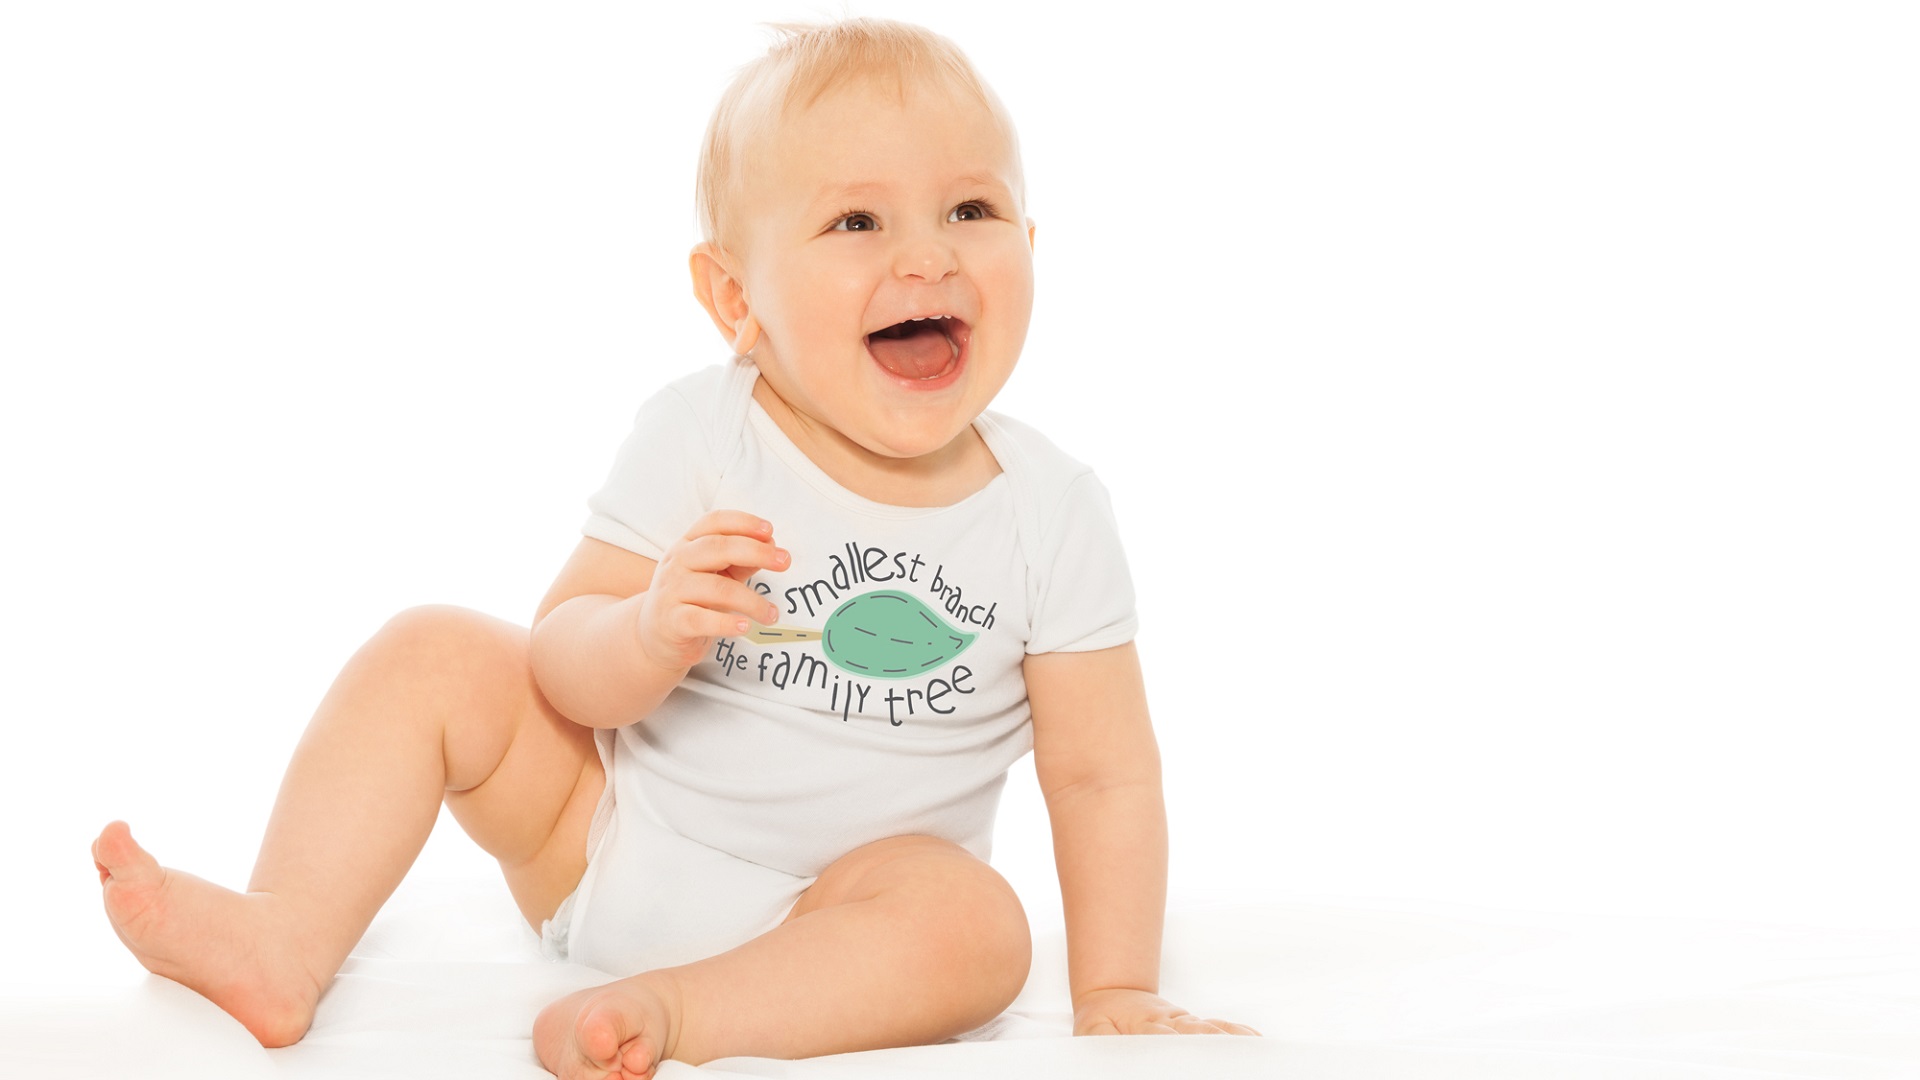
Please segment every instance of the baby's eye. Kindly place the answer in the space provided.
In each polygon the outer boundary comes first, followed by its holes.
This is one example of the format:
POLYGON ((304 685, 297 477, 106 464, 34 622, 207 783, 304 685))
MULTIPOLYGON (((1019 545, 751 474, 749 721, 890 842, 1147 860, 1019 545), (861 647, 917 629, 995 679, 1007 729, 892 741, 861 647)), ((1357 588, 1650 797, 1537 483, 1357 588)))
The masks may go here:
POLYGON ((978 220, 994 216, 994 210, 991 204, 981 200, 974 200, 961 204, 955 208, 954 215, 950 220, 978 220), (960 216, 971 212, 972 217, 960 216))
POLYGON ((871 231, 878 227, 870 214, 855 211, 845 214, 834 223, 833 228, 840 231, 871 231), (852 223, 858 221, 865 221, 864 225, 857 227, 852 223))

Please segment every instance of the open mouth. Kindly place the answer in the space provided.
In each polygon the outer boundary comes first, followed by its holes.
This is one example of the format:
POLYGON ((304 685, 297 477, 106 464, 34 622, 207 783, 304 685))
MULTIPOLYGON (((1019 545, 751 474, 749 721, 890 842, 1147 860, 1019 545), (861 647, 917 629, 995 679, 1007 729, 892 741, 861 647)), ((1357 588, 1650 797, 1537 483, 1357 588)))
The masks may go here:
POLYGON ((953 316, 932 316, 920 319, 906 320, 867 335, 866 344, 870 354, 881 367, 901 379, 925 385, 942 384, 962 366, 972 329, 962 320, 953 316))

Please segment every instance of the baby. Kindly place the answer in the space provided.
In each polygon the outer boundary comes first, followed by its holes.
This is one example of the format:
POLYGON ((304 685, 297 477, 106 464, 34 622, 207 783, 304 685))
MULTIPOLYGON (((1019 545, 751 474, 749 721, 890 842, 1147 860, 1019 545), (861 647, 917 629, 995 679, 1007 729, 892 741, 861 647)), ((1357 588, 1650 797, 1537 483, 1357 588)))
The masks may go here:
POLYGON ((668 386, 642 405, 569 559, 527 629, 456 607, 422 607, 396 615, 350 659, 319 706, 288 768, 245 894, 161 866, 115 821, 93 845, 112 926, 144 966, 208 996, 269 1047, 300 1040, 332 978, 428 838, 441 802, 492 856, 548 954, 629 977, 552 1003, 533 1024, 539 1060, 560 1077, 649 1077, 665 1058, 694 1063, 735 1055, 793 1058, 940 1041, 985 1024, 1014 1001, 1030 971, 1030 931, 1018 897, 986 860, 1005 771, 1031 748, 1050 814, 1066 921, 1075 1034, 1258 1032, 1192 1016, 1157 995, 1168 854, 1159 762, 1135 651, 1132 590, 1103 487, 1030 427, 986 411, 1019 359, 1033 306, 1033 237, 1012 121, 953 43, 914 26, 862 18, 821 27, 780 26, 787 38, 739 74, 715 109, 697 188, 705 240, 690 254, 694 292, 735 355, 668 386))

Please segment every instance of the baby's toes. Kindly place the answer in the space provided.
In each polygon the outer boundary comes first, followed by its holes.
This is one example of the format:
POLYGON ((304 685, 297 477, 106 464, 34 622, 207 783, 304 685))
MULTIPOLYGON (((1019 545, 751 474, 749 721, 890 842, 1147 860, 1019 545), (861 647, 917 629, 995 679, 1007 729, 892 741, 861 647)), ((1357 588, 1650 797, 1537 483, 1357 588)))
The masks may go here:
POLYGON ((622 1044, 634 1036, 635 1032, 628 1031, 620 1010, 597 1002, 589 1002, 581 1011, 575 1027, 575 1042, 583 1056, 593 1064, 606 1068, 616 1068, 622 1055, 622 1044))
POLYGON ((621 1080, 648 1080, 655 1075, 658 1064, 655 1048, 651 1040, 644 1036, 636 1036, 622 1044, 619 1062, 621 1070, 621 1080))
POLYGON ((645 1031, 645 1020, 633 1007, 627 996, 616 991, 599 995, 584 1004, 574 1028, 574 1042, 581 1058, 590 1068, 586 1076, 617 1075, 623 1080, 637 1080, 652 1076, 657 1066, 656 1047, 645 1031))
POLYGON ((622 1039, 588 1004, 595 995, 590 991, 571 995, 549 1005, 538 1015, 534 1027, 534 1042, 537 1055, 543 1066, 561 1080, 605 1080, 620 1076, 619 1052, 622 1039))
POLYGON ((101 883, 110 918, 116 926, 126 928, 145 914, 158 898, 165 880, 165 872, 151 854, 134 841, 126 824, 117 820, 109 824, 92 845, 91 853, 101 883))

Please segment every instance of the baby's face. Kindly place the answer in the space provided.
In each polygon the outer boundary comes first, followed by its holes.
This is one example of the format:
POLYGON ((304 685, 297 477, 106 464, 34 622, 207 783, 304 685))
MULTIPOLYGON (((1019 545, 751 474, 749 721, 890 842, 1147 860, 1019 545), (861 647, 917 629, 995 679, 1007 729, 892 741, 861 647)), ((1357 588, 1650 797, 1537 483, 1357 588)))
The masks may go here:
POLYGON ((1027 335, 1033 299, 1032 224, 1015 198, 1016 153, 988 110, 971 99, 927 86, 913 88, 904 107, 856 79, 796 113, 765 143, 751 165, 741 207, 745 235, 741 276, 760 337, 750 351, 768 384, 788 407, 877 455, 914 459, 947 447, 985 409, 1010 376, 1027 335))

